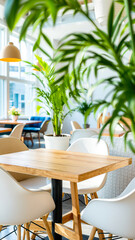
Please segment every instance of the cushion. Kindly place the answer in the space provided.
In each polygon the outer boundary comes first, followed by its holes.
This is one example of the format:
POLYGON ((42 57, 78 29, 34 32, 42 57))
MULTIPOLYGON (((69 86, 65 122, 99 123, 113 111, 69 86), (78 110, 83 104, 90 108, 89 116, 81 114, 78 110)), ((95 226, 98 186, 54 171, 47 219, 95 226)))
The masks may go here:
POLYGON ((25 127, 23 130, 23 131, 28 132, 39 132, 40 130, 40 128, 30 127, 25 127))
MULTIPOLYGON (((47 116, 43 117, 39 116, 33 116, 29 119, 32 120, 39 121, 43 121, 41 123, 29 124, 24 127, 29 127, 32 128, 30 127, 35 128, 40 128, 43 122, 49 120, 51 120, 51 118, 47 116)), ((24 129, 25 131, 25 128, 24 129)))

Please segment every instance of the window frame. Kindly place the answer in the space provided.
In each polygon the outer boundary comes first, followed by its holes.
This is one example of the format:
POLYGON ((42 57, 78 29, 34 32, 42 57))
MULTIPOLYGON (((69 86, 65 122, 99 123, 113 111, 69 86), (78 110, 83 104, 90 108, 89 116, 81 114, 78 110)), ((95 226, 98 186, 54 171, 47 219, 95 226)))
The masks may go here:
MULTIPOLYGON (((4 63, 6 64, 5 69, 5 75, 0 74, 0 79, 3 80, 4 80, 4 89, 3 96, 4 108, 3 113, 0 117, 0 119, 4 118, 8 118, 9 103, 10 99, 10 82, 21 83, 27 84, 31 85, 31 88, 35 87, 37 85, 37 81, 36 79, 32 80, 28 80, 28 79, 21 78, 21 70, 20 72, 21 66, 19 66, 19 77, 17 78, 11 77, 9 74, 9 63, 4 63)), ((6 46, 10 40, 10 34, 7 27, 5 23, 0 19, 0 27, 4 28, 5 33, 4 40, 4 45, 6 46)), ((26 43, 29 42, 29 43, 34 45, 34 43, 36 39, 28 35, 26 37, 26 43)), ((16 30, 12 32, 12 35, 18 38, 19 40, 19 34, 17 30, 16 30)), ((33 114, 36 114, 36 106, 34 106, 38 103, 34 103, 33 110, 33 114)), ((25 117, 30 117, 30 115, 25 115, 25 117)), ((19 49, 21 45, 19 42, 19 49)), ((25 101, 26 99, 22 102, 26 103, 25 101)), ((34 57, 33 58, 34 60, 34 57)))

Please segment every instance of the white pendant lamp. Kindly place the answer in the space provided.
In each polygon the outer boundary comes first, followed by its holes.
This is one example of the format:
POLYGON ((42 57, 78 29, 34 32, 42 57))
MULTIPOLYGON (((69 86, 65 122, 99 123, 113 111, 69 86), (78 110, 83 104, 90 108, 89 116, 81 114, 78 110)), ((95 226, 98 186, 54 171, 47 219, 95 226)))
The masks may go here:
POLYGON ((2 51, 0 55, 0 61, 11 62, 17 62, 21 61, 21 57, 20 50, 15 46, 14 46, 13 42, 9 42, 9 43, 2 51))

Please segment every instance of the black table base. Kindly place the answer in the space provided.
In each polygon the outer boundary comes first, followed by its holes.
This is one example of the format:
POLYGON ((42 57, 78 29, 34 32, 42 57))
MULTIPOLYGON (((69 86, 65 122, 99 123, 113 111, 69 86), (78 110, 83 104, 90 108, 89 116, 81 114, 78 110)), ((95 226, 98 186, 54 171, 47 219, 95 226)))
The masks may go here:
POLYGON ((55 240, 62 240, 62 236, 56 233, 55 232, 55 223, 62 223, 62 181, 60 180, 52 179, 52 196, 54 200, 56 206, 54 211, 52 213, 52 232, 54 239, 55 240))

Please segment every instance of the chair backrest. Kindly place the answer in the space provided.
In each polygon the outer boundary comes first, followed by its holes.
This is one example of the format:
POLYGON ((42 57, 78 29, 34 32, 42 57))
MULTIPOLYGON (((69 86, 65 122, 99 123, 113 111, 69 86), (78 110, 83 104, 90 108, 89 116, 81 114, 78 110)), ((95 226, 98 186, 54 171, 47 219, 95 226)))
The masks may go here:
POLYGON ((71 121, 72 130, 74 131, 74 130, 78 129, 82 129, 82 127, 78 124, 79 123, 75 121, 71 121))
POLYGON ((74 130, 71 136, 70 143, 71 144, 77 140, 77 139, 84 138, 89 138, 95 135, 98 135, 96 131, 89 129, 77 129, 75 130, 74 130))
POLYGON ((48 125, 50 121, 51 120, 46 120, 42 123, 41 127, 40 132, 44 134, 46 132, 48 125))
POLYGON ((7 138, 0 138, 0 155, 11 153, 16 152, 24 151, 28 150, 28 149, 24 143, 18 139, 13 137, 9 137, 7 138))
MULTIPOLYGON (((101 126, 107 122, 111 116, 109 112, 108 115, 103 118, 103 114, 101 114, 97 121, 97 128, 101 128, 101 126)), ((127 128, 122 121, 117 122, 119 123, 120 125, 116 126, 117 131, 118 130, 122 130, 123 129, 119 126, 122 125, 120 126, 124 127, 125 130, 127 128)), ((131 125, 131 120, 125 117, 123 117, 123 119, 130 127, 131 125)))
POLYGON ((69 151, 76 152, 89 153, 103 155, 109 155, 109 150, 107 145, 105 141, 101 140, 100 139, 99 143, 97 138, 82 138, 77 140, 66 150, 69 151))
POLYGON ((108 115, 103 118, 103 114, 101 114, 97 121, 97 128, 101 128, 101 125, 106 123, 109 119, 111 116, 109 112, 108 115))
POLYGON ((10 135, 10 137, 18 138, 20 140, 22 135, 23 127, 24 129, 24 124, 19 124, 15 126, 12 131, 10 135))
MULTIPOLYGON (((27 146, 20 140, 16 138, 12 137, 7 137, 9 138, 0 138, 0 155, 13 153, 17 152, 26 151, 28 150, 27 146)), ((18 181, 20 181, 30 178, 32 178, 32 176, 26 174, 22 174, 13 172, 9 173, 18 181)))
POLYGON ((83 211, 82 214, 82 220, 104 231, 112 233, 114 235, 130 239, 135 239, 135 229, 134 225, 135 219, 135 177, 119 197, 110 199, 95 199, 90 202, 83 211))
MULTIPOLYGON (((77 152, 88 153, 100 155, 109 155, 109 150, 107 145, 105 141, 101 140, 100 139, 99 143, 97 138, 82 138, 77 140, 66 150, 68 151, 77 152)), ((94 177, 96 178, 95 180, 95 182, 97 178, 100 183, 99 188, 100 190, 105 184, 107 177, 107 173, 94 177)))
POLYGON ((31 116, 30 120, 41 121, 43 122, 40 123, 36 123, 31 125, 31 124, 25 126, 27 126, 37 128, 41 128, 41 126, 44 121, 51 120, 51 118, 47 116, 46 117, 36 116, 31 116))
POLYGON ((51 196, 48 192, 38 192, 30 191, 24 188, 7 172, 4 169, 0 168, 0 190, 1 194, 0 201, 0 225, 20 225, 35 219, 41 217, 47 213, 54 209, 54 204, 53 200, 51 196), (34 206, 38 203, 39 206, 36 207, 34 206))

